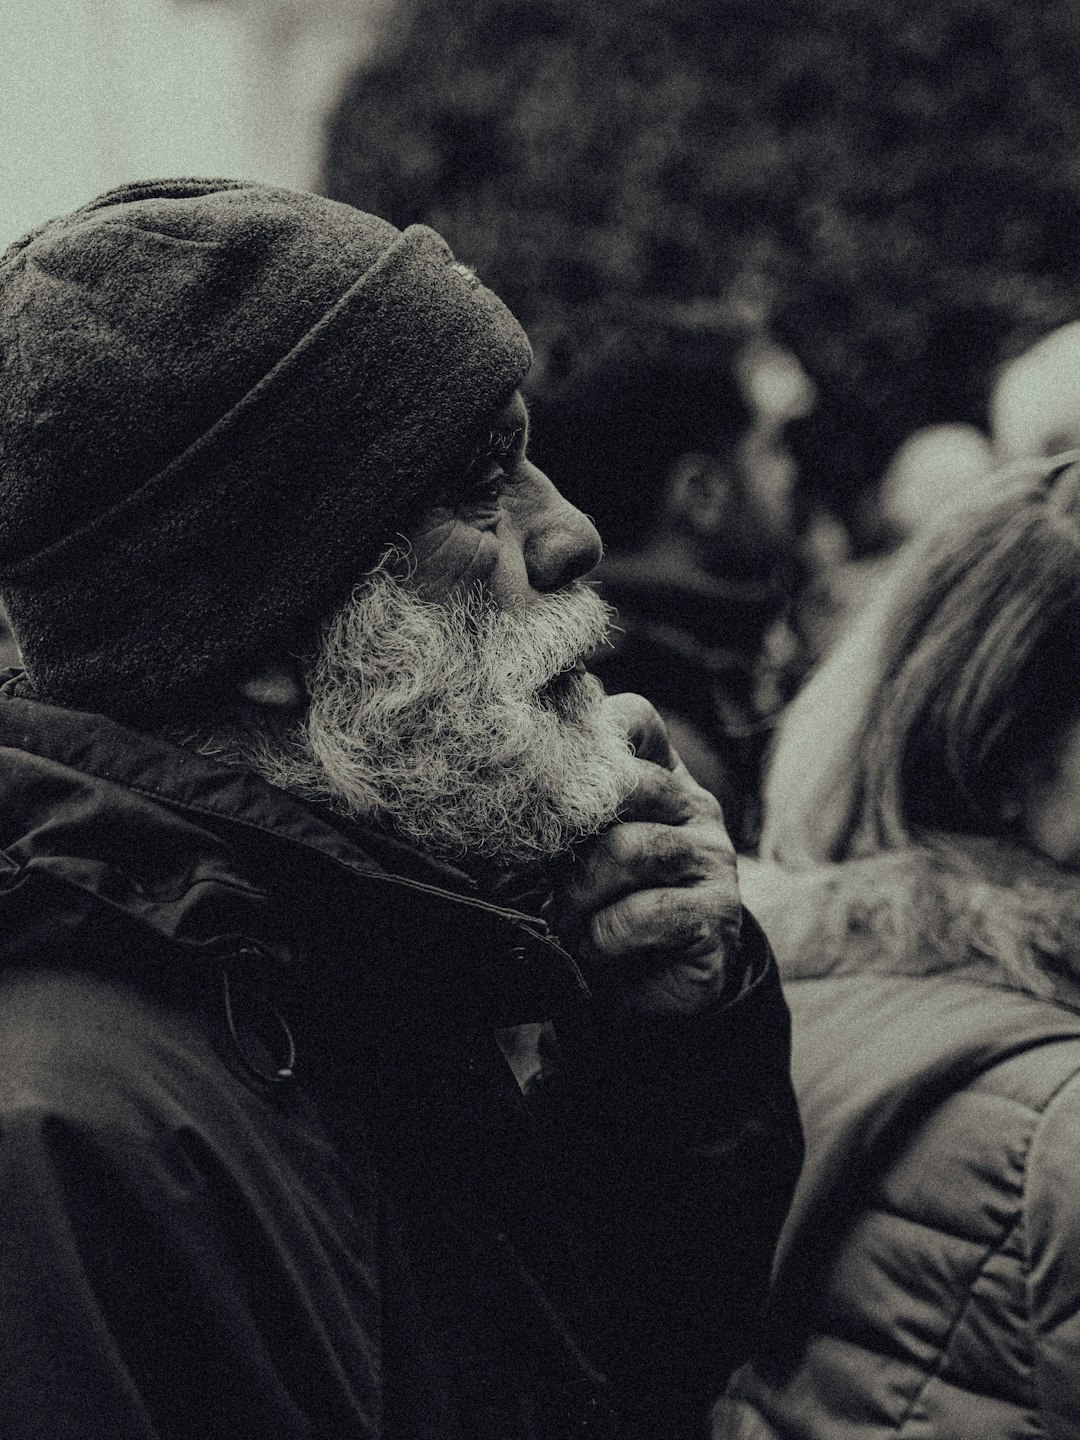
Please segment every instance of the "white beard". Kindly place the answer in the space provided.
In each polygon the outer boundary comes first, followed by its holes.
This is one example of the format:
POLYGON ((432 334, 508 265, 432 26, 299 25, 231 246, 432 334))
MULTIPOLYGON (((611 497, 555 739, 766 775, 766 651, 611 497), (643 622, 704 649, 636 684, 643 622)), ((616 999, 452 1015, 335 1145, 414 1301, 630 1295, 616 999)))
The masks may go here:
POLYGON ((309 673, 310 707, 302 722, 280 739, 264 735, 242 758, 273 784, 351 817, 377 820, 430 855, 451 860, 479 859, 513 867, 553 860, 578 841, 609 825, 634 784, 632 753, 623 730, 608 715, 599 683, 577 663, 604 640, 610 612, 590 587, 579 583, 521 609, 499 609, 477 592, 443 601, 427 601, 380 566, 329 623, 309 673))

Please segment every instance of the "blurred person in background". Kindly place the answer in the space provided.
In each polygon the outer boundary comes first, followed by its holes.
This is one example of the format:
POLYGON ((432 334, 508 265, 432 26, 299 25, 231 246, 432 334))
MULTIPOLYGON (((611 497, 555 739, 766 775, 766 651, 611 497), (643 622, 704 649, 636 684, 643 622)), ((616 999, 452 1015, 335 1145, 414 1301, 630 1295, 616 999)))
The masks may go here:
POLYGON ((996 478, 995 453, 987 435, 974 425, 957 422, 945 422, 920 428, 905 439, 891 458, 876 490, 875 499, 886 548, 895 548, 931 530, 987 496, 996 478))
POLYGON ((689 1440, 705 1432, 708 1407, 748 1348, 801 1153, 788 1066, 788 1019, 768 945, 739 903, 734 854, 716 801, 685 772, 654 710, 638 697, 606 697, 581 662, 602 640, 608 617, 586 578, 601 555, 598 532, 530 460, 522 384, 532 350, 511 314, 430 228, 395 226, 330 200, 241 182, 188 180, 133 183, 32 231, 0 261, 0 586, 25 665, 0 690, 0 1380, 5 1440, 294 1440, 317 1435, 367 1440, 689 1440), (552 1021, 553 1048, 526 1096, 506 1061, 518 1028, 552 1021))
POLYGON ((743 886, 776 948, 793 1018, 793 1072, 806 1132, 807 1160, 780 1246, 774 1291, 762 1341, 715 1415, 721 1440, 825 1440, 880 1434, 999 1440, 1075 1433, 1080 1405, 1080 841, 1080 464, 1076 455, 1020 464, 997 481, 999 496, 953 515, 908 547, 843 638, 793 703, 781 727, 769 770, 761 861, 739 861, 743 886))
POLYGON ((895 451, 878 483, 867 488, 856 504, 852 530, 860 541, 857 555, 852 553, 852 535, 841 527, 830 554, 816 564, 799 599, 797 620, 804 647, 804 670, 812 669, 838 640, 885 579, 908 545, 982 499, 992 498, 999 476, 991 441, 979 427, 959 422, 942 423, 916 429, 895 451))
POLYGON ((1024 458, 1050 457, 1080 445, 1080 322, 1071 322, 1048 331, 995 369, 987 369, 986 357, 978 357, 967 367, 973 378, 983 377, 986 393, 987 429, 957 420, 926 425, 911 433, 893 453, 878 484, 868 487, 855 503, 852 529, 859 542, 859 555, 816 568, 817 580, 801 598, 800 612, 811 614, 811 624, 802 624, 810 639, 809 658, 819 658, 837 638, 898 557, 901 548, 982 499, 990 499, 1002 479, 1008 485, 1008 463, 1024 458))
MULTIPOLYGON (((812 387, 793 356, 759 335, 742 337, 726 364, 695 372, 689 360, 691 336, 684 333, 674 344, 671 372, 648 369, 636 396, 624 380, 611 382, 609 405, 623 403, 649 433, 648 464, 664 478, 655 520, 635 546, 608 551, 597 571, 603 595, 615 606, 617 622, 610 649, 595 653, 591 665, 610 689, 641 691, 652 699, 663 715, 692 774, 721 799, 732 838, 744 850, 756 842, 761 765, 772 717, 800 677, 800 642, 788 622, 793 597, 807 578, 797 535, 793 463, 784 443, 784 427, 813 405, 812 387)), ((588 406, 553 420, 567 464, 577 446, 602 456, 592 474, 615 493, 622 479, 641 466, 643 446, 588 406)))
POLYGON ((1050 456, 1080 445, 1080 321, 1072 321, 1047 333, 1002 367, 996 377, 990 395, 990 422, 995 452, 1001 463, 1028 456, 1050 456))

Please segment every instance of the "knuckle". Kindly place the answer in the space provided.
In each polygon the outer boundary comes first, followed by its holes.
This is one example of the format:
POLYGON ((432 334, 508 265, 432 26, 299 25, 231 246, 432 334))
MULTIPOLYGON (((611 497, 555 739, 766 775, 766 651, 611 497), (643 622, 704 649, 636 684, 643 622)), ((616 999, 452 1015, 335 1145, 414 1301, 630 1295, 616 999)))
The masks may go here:
POLYGON ((609 862, 621 868, 632 866, 637 861, 642 848, 643 836, 641 824, 625 824, 613 826, 604 836, 602 847, 609 862))
POLYGON ((686 907, 678 917, 676 930, 680 949, 685 953, 692 955, 700 955, 715 948, 717 938, 716 927, 712 916, 703 912, 697 907, 686 907))
POLYGON ((703 787, 698 785, 697 807, 702 819, 708 822, 718 825, 726 830, 722 806, 716 796, 703 787))
POLYGON ((698 890, 711 889, 717 882, 721 873, 730 868, 727 859, 712 845, 704 843, 683 831, 669 829, 666 834, 658 835, 650 850, 651 872, 658 884, 677 885, 694 891, 696 900, 704 900, 696 895, 698 890))
POLYGON ((651 722, 654 717, 659 718, 654 706, 644 696, 632 691, 623 691, 605 696, 603 703, 609 712, 629 722, 640 720, 651 722))
POLYGON ((687 847, 680 831, 662 822, 638 821, 615 827, 606 836, 606 857, 609 863, 631 877, 641 879, 655 877, 661 868, 680 872, 685 862, 687 847))
POLYGON ((726 829, 722 824, 705 823, 695 826, 690 832, 693 844, 702 855, 703 862, 709 861, 713 868, 721 868, 734 867, 736 860, 736 852, 726 829))
POLYGON ((694 846, 688 844, 685 835, 680 831, 670 827, 656 826, 651 828, 647 850, 647 858, 651 875, 658 883, 665 884, 685 883, 696 879, 702 867, 699 854, 694 846))
POLYGON ((667 889, 648 892, 635 897, 634 914, 638 947, 660 954, 684 954, 690 946, 705 943, 702 922, 704 918, 699 908, 688 898, 687 893, 679 889, 667 889))
POLYGON ((628 738, 636 754, 648 760, 658 754, 665 757, 669 751, 666 730, 661 716, 651 702, 641 695, 633 692, 624 692, 606 697, 605 702, 608 711, 625 730, 628 738))
POLYGON ((628 813, 637 813, 661 802, 665 794, 665 772, 651 762, 636 760, 635 765, 635 787, 624 802, 623 810, 628 813))
POLYGON ((616 905, 607 907, 593 916, 589 928, 589 939, 596 952, 606 956, 611 956, 619 953, 625 948, 630 938, 630 929, 623 906, 616 905))
POLYGON ((733 918, 740 913, 737 895, 732 898, 724 887, 710 886, 697 887, 685 893, 672 922, 684 949, 695 954, 705 953, 720 946, 732 928, 733 918))

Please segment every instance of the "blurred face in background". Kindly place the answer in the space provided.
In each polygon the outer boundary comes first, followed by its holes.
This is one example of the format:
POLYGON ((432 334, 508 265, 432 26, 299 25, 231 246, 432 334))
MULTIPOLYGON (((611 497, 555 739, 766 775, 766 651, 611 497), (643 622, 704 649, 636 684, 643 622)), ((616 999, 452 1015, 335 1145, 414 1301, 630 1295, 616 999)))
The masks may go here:
POLYGON ((744 345, 735 358, 731 382, 738 397, 739 423, 731 435, 708 437, 709 447, 679 456, 669 474, 666 513, 699 541, 706 565, 719 576, 768 563, 773 556, 788 553, 795 538, 794 494, 799 471, 785 434, 789 423, 810 413, 816 402, 815 388, 796 357, 789 351, 759 335, 744 345))
POLYGON ((810 414, 817 402, 815 387, 794 353, 771 341, 759 337, 745 347, 735 368, 751 420, 738 446, 739 466, 754 500, 754 508, 773 536, 790 535, 794 521, 792 499, 797 477, 797 464, 785 436, 789 424, 810 414))
POLYGON ((1080 721, 1075 721, 1058 735, 1047 765, 1040 764, 1018 803, 1020 811, 1019 820, 1024 836, 1034 848, 1069 870, 1080 870, 1080 721))
POLYGON ((890 545, 902 544, 972 505, 993 499, 996 457, 987 436, 973 426, 965 424, 939 424, 922 427, 907 438, 895 452, 878 487, 877 498, 880 515, 890 545))

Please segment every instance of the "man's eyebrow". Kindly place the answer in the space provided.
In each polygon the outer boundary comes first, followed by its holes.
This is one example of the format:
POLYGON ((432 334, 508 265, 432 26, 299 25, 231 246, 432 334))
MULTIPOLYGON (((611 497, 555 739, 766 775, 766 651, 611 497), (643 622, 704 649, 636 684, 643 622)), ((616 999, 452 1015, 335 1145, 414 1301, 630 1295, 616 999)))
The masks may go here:
POLYGON ((470 471, 493 461, 501 460, 524 449, 528 433, 528 419, 526 414, 516 423, 493 427, 486 438, 477 445, 472 455, 469 467, 470 471))

